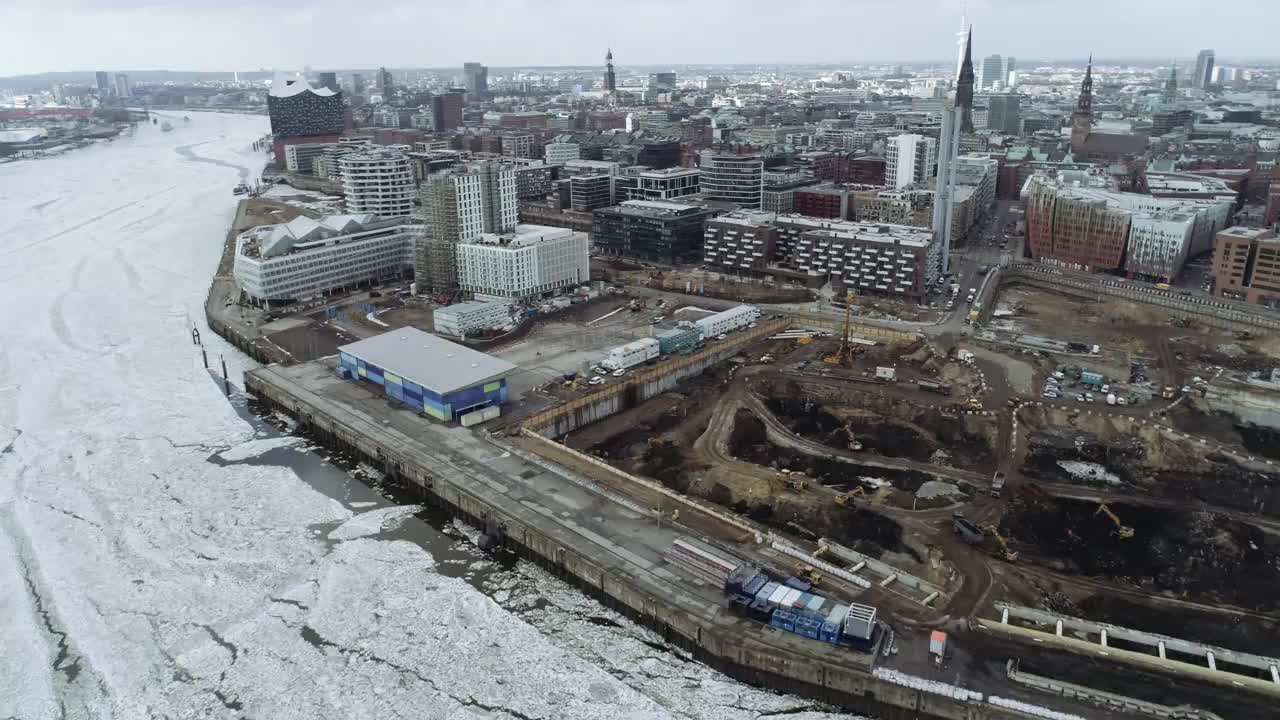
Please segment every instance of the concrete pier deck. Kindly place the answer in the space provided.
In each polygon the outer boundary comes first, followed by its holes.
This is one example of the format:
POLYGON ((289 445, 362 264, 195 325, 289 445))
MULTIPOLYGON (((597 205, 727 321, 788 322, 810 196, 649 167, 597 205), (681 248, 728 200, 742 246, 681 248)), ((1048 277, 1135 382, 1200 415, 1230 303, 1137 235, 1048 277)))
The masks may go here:
MULTIPOLYGON (((671 568, 661 558, 676 537, 700 537, 700 533, 661 517, 654 509, 496 438, 427 420, 366 385, 337 378, 331 361, 320 361, 287 367, 275 365, 248 372, 245 386, 257 399, 299 420, 322 441, 357 452, 380 467, 392 479, 470 519, 497 521, 504 526, 508 546, 552 569, 602 601, 661 633, 670 642, 711 666, 744 681, 802 695, 888 720, 925 717, 982 720, 1025 718, 1032 715, 988 702, 982 691, 1087 717, 1121 717, 1086 706, 1047 699, 1005 682, 954 697, 939 683, 909 686, 888 669, 928 677, 928 658, 901 659, 857 652, 797 636, 728 612, 720 589, 671 568)), ((768 560, 772 553, 751 538, 738 545, 717 541, 717 547, 745 559, 768 560)))

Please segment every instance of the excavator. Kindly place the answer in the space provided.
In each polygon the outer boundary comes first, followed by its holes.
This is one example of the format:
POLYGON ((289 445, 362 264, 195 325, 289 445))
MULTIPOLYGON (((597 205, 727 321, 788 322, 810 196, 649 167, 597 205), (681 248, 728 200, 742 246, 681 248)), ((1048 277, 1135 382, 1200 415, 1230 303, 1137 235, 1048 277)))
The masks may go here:
POLYGON ((1135 530, 1131 527, 1124 525, 1116 514, 1108 507, 1106 503, 1100 503, 1094 515, 1104 514, 1116 525, 1116 533, 1120 539, 1129 539, 1135 536, 1135 530))
POLYGON ((790 490, 796 492, 802 492, 808 489, 809 485, 808 480, 803 473, 795 472, 797 473, 781 473, 773 479, 782 489, 790 490))
POLYGON ((1019 553, 1010 549, 1006 540, 1000 533, 994 524, 988 524, 981 529, 995 539, 999 545, 999 551, 998 556, 1006 561, 1011 563, 1016 562, 1019 553))
POLYGON ((840 506, 847 506, 855 496, 865 496, 865 491, 863 486, 859 486, 850 491, 846 492, 836 496, 833 501, 840 506))
POLYGON ((822 359, 824 363, 846 367, 853 366, 854 344, 850 342, 851 330, 851 312, 856 300, 855 294, 851 291, 846 294, 846 310, 840 346, 836 353, 822 359))

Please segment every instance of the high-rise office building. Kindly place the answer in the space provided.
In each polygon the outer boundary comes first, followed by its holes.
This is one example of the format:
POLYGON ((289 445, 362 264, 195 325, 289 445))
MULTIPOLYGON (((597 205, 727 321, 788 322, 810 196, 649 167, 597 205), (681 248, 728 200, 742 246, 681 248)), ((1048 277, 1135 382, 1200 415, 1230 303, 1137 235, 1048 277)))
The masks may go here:
POLYGON ((377 79, 377 86, 385 101, 389 100, 395 92, 394 80, 392 74, 385 67, 381 67, 378 72, 377 79))
POLYGON ((1212 82, 1215 58, 1214 50, 1210 49, 1204 49, 1199 52, 1197 56, 1194 74, 1191 79, 1190 84, 1194 87, 1201 89, 1208 87, 1212 82))
POLYGON ((1013 93, 993 94, 986 97, 988 111, 986 128, 1009 134, 1020 134, 1021 130, 1020 101, 1020 95, 1013 93))
POLYGON ((111 94, 112 88, 109 73, 102 71, 96 71, 95 76, 96 84, 98 95, 104 97, 111 94))
POLYGON ((902 134, 889 139, 886 148, 886 182, 892 186, 899 189, 910 185, 925 183, 934 176, 937 159, 937 140, 917 134, 902 134))
POLYGON ((985 57, 981 66, 981 76, 979 84, 979 89, 986 89, 992 87, 998 82, 1004 82, 1002 75, 1004 64, 1003 58, 998 53, 985 57))
POLYGON ((115 94, 121 98, 127 98, 131 96, 131 86, 128 75, 124 73, 115 73, 114 80, 115 94))
POLYGON ((764 162, 759 154, 731 154, 708 150, 700 152, 701 190, 708 198, 736 203, 744 208, 759 209, 762 203, 764 162))
POLYGON ((359 73, 352 73, 352 89, 354 94, 363 96, 367 87, 365 75, 359 73))
POLYGON ((327 88, 334 92, 338 92, 340 88, 338 84, 336 72, 322 72, 318 74, 318 81, 320 86, 327 88))
POLYGON ((404 154, 393 150, 371 150, 346 154, 338 158, 343 184, 345 211, 349 214, 369 213, 383 217, 401 217, 412 215, 415 190, 413 172, 408 159, 404 154))
POLYGON ((488 89, 487 81, 488 67, 476 62, 466 62, 463 67, 467 94, 476 97, 484 95, 488 89))
POLYGON ((457 288, 457 244, 477 240, 484 233, 509 233, 514 231, 518 220, 518 199, 516 169, 492 160, 462 169, 449 171, 428 178, 420 190, 421 216, 425 222, 425 233, 415 252, 415 271, 419 292, 448 293, 457 288))
POLYGON ((446 132, 462 127, 464 99, 463 91, 459 89, 454 89, 446 93, 432 97, 432 107, 433 127, 436 132, 446 132))
POLYGON ((674 72, 661 72, 649 74, 648 86, 650 90, 656 93, 669 93, 674 91, 677 83, 677 74, 674 72))

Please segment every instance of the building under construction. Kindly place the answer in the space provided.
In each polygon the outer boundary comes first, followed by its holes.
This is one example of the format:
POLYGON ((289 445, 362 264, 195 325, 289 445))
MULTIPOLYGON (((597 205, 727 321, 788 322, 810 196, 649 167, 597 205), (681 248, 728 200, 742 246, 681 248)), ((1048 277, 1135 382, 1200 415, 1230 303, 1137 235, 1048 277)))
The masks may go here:
POLYGON ((516 169, 496 161, 486 161, 458 170, 452 170, 428 178, 420 190, 421 216, 425 222, 424 234, 415 251, 415 272, 419 293, 443 295, 453 292, 457 285, 457 245, 461 242, 476 240, 483 234, 513 232, 518 220, 518 201, 516 169))

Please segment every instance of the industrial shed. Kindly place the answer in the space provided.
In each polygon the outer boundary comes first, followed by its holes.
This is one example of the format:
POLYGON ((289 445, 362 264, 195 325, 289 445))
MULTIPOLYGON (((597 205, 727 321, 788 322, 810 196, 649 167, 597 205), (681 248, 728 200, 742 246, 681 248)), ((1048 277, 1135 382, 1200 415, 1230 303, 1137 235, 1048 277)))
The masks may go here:
POLYGON ((507 398, 507 377, 517 369, 513 364, 414 328, 402 328, 340 347, 340 370, 346 377, 363 379, 383 387, 387 395, 436 419, 453 421, 470 412, 503 405, 507 398))

